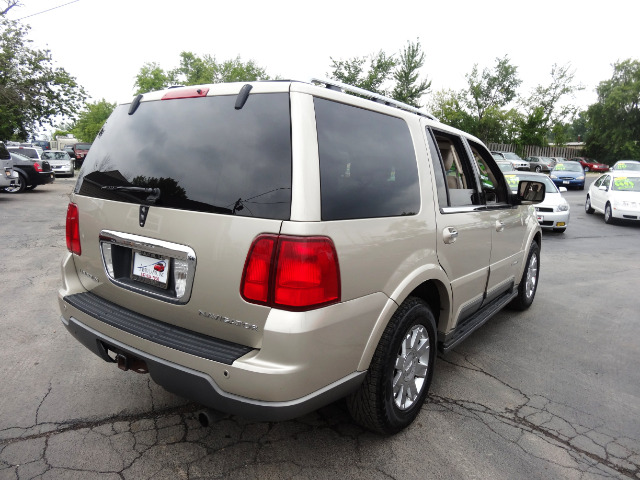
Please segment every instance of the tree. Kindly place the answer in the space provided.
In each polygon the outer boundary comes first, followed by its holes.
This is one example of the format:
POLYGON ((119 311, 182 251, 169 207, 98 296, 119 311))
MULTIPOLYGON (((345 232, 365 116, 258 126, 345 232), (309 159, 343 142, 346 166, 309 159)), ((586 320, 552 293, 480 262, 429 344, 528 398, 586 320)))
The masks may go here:
POLYGON ((1 12, 0 10, 0 16, 2 16, 6 15, 11 8, 18 6, 22 6, 20 0, 7 0, 3 2, 6 6, 6 8, 5 6, 1 12))
POLYGON ((566 96, 572 97, 576 91, 583 89, 582 85, 574 85, 575 72, 570 70, 570 65, 558 66, 554 64, 551 70, 551 81, 549 85, 545 86, 540 85, 536 87, 530 96, 520 102, 525 116, 522 125, 523 131, 521 137, 521 144, 542 146, 546 145, 553 131, 559 132, 565 122, 576 114, 577 108, 570 104, 561 102, 566 96))
POLYGON ((346 60, 336 60, 331 57, 332 71, 328 76, 343 83, 385 96, 389 96, 389 92, 382 86, 393 76, 392 70, 397 64, 396 60, 382 51, 367 57, 356 57, 346 60))
POLYGON ((616 62, 613 66, 614 71, 611 79, 600 82, 597 88, 598 101, 587 109, 587 118, 589 134, 586 140, 586 154, 602 161, 612 161, 620 159, 640 159, 640 61, 628 59, 621 62, 616 62))
POLYGON ((480 75, 477 64, 474 65, 471 72, 465 76, 468 84, 469 105, 478 121, 481 121, 487 110, 496 108, 500 109, 509 104, 516 96, 516 90, 522 82, 517 75, 517 67, 511 65, 507 56, 500 58, 496 58, 496 67, 492 70, 485 68, 480 75))
POLYGON ((425 59, 425 55, 421 48, 419 40, 416 43, 408 42, 401 53, 397 68, 393 74, 393 77, 396 82, 392 95, 394 99, 418 108, 420 107, 419 101, 423 94, 429 89, 431 82, 426 79, 419 81, 419 69, 423 67, 425 59))
POLYGON ((243 62, 240 56, 219 63, 210 54, 199 57, 193 53, 183 51, 180 55, 180 62, 178 67, 172 70, 165 71, 156 63, 145 63, 136 77, 134 85, 137 94, 163 89, 173 85, 195 85, 215 83, 266 80, 271 79, 264 69, 251 60, 243 62))
POLYGON ((82 141, 92 143, 95 139, 104 124, 115 108, 117 104, 107 102, 104 98, 98 102, 91 103, 87 103, 84 109, 80 114, 71 131, 75 137, 82 141))
POLYGON ((153 91, 163 89, 175 83, 173 77, 162 69, 157 63, 152 62, 150 63, 145 63, 141 68, 134 83, 134 87, 136 90, 136 95, 153 91))
POLYGON ((63 69, 52 67, 52 58, 49 50, 33 50, 30 46, 31 41, 26 38, 29 27, 0 16, 0 119, 0 139, 27 139, 40 126, 46 123, 52 125, 55 117, 62 116, 73 117, 87 97, 83 88, 77 84, 76 80, 63 69))

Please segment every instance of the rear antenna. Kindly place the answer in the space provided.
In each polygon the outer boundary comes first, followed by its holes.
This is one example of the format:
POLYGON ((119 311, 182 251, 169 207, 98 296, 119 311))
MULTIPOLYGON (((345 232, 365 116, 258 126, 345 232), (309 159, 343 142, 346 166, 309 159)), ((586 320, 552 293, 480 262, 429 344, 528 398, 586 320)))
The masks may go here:
POLYGON ((138 94, 131 104, 128 113, 129 115, 133 115, 138 108, 143 97, 143 94, 138 94))
POLYGON ((253 86, 249 84, 245 84, 241 89, 236 99, 235 105, 235 109, 238 110, 242 109, 246 102, 248 98, 250 92, 253 86))

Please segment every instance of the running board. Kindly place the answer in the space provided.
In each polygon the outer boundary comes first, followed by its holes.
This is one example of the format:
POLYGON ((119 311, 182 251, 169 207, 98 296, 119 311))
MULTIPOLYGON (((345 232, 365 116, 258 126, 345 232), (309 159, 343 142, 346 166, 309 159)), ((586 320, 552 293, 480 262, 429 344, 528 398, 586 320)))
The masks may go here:
POLYGON ((475 313, 461 324, 452 332, 445 335, 439 333, 439 350, 444 353, 449 351, 462 341, 474 331, 481 326, 513 300, 518 294, 518 289, 514 288, 512 291, 508 291, 498 297, 475 313))

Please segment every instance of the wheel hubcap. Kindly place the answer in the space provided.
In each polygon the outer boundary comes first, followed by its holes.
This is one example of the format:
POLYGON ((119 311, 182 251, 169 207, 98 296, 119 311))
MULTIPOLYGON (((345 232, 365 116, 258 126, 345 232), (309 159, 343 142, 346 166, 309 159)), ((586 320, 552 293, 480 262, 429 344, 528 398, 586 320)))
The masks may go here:
POLYGON ((537 255, 531 255, 527 269, 527 275, 525 285, 525 294, 527 298, 531 298, 535 292, 537 282, 538 266, 538 260, 537 255))
POLYGON ((430 343, 428 333, 424 326, 420 325, 416 325, 409 330, 403 340, 396 359, 393 382, 393 395, 395 405, 401 410, 405 410, 411 407, 415 402, 424 388, 429 367, 430 343))

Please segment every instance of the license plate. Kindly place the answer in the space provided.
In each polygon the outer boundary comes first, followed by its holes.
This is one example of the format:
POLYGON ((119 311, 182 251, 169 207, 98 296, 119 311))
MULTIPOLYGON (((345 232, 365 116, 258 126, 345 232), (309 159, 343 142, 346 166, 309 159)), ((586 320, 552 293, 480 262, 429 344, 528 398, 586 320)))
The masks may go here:
POLYGON ((537 218, 538 221, 540 222, 544 221, 544 217, 542 215, 538 215, 537 218))
POLYGON ((562 182, 564 183, 562 184, 570 184, 570 181, 566 180, 562 182))
POLYGON ((170 259, 158 255, 145 252, 133 251, 133 260, 131 278, 137 281, 166 289, 168 287, 170 259))

